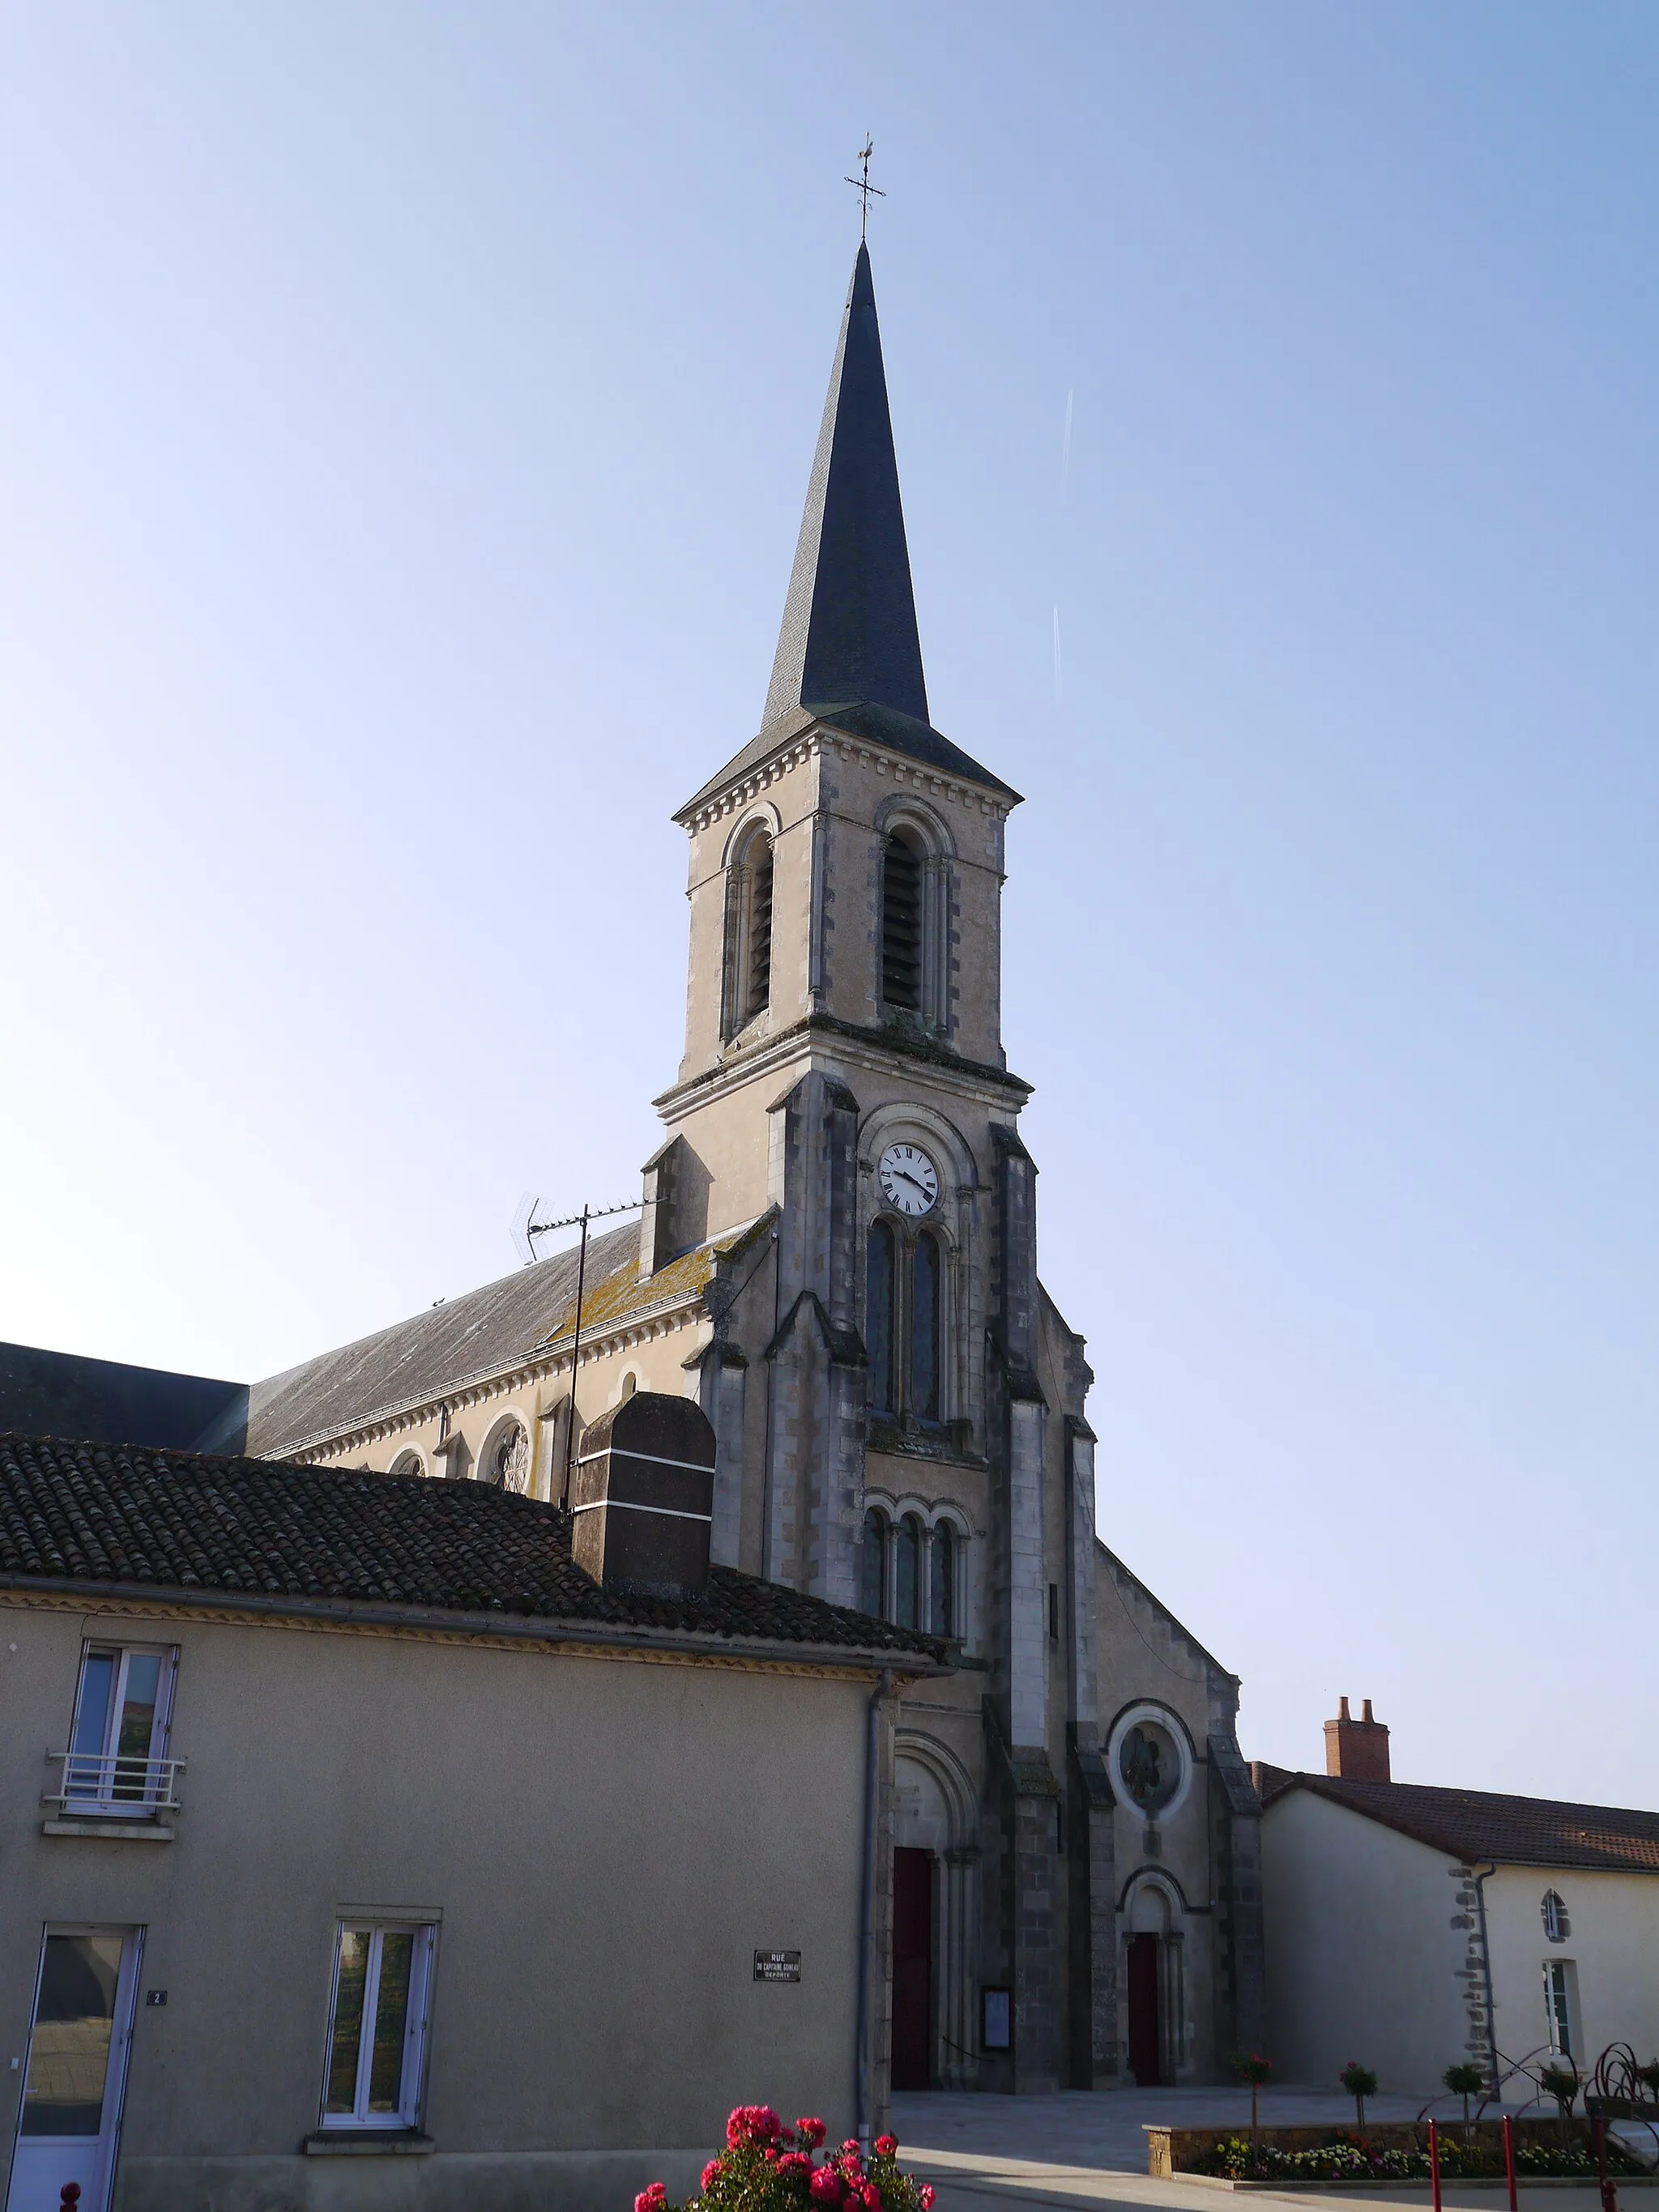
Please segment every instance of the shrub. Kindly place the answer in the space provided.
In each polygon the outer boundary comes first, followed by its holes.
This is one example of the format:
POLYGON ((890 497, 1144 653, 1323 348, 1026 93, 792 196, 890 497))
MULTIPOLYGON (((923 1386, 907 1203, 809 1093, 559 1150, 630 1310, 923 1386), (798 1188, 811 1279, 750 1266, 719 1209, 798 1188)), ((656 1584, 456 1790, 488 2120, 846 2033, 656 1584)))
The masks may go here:
MULTIPOLYGON (((856 2141, 850 2139, 815 2161, 812 2154, 824 2144, 826 2130, 821 2119, 802 2118, 789 2130, 769 2106, 737 2106, 727 2119, 726 2146, 702 2171, 700 2193, 689 2201, 706 2212, 931 2212, 934 2193, 930 2185, 902 2172, 896 2163, 897 2143, 891 2136, 878 2136, 866 2161, 856 2141)), ((654 2183, 635 2198, 635 2212, 672 2212, 664 2184, 654 2183)))

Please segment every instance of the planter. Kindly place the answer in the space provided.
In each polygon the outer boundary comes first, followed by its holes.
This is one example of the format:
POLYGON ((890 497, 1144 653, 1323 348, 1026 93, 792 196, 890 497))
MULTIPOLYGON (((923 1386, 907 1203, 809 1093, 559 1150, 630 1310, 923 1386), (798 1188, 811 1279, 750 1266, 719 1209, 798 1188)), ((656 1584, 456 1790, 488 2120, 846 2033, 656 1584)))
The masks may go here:
MULTIPOLYGON (((1236 2124, 1208 2128, 1146 2125, 1149 2175, 1157 2178, 1187 2177, 1244 2187, 1323 2189, 1415 2186, 1417 2175, 1268 2173, 1239 2177, 1202 2173, 1218 2146, 1248 2137, 1248 2128, 1236 2124)), ((1504 2179, 1502 2119, 1472 2122, 1467 2137, 1461 2121, 1441 2123, 1443 2177, 1447 2185, 1471 2185, 1504 2179), (1487 2172, 1459 2171, 1472 2149, 1487 2172)), ((1293 2154, 1353 2143, 1352 2128, 1328 2124, 1319 2126, 1263 2125, 1255 2131, 1260 2149, 1293 2154)), ((1366 2127, 1362 2142, 1372 2152, 1427 2154, 1427 2123, 1382 2122, 1366 2127)), ((1516 2154, 1559 2151, 1562 2146, 1559 2120, 1540 2115, 1512 2121, 1516 2154)), ((1584 2122, 1574 2121, 1569 2130, 1568 2149, 1595 2160, 1594 2138, 1584 2122)), ((1594 2172, 1556 2177, 1528 2172, 1523 2163, 1518 2179, 1528 2187, 1558 2179, 1581 2186, 1594 2184, 1594 2172)), ((1641 2179, 1613 2149, 1613 2176, 1620 2184, 1641 2179)))

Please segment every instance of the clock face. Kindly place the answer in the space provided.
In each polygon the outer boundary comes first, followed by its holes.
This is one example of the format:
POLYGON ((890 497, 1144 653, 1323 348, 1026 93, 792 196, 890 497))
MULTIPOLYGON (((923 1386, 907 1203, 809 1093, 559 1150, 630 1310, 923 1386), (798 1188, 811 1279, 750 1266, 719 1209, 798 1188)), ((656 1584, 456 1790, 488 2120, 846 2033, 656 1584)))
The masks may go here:
POLYGON ((934 1165, 925 1152, 909 1144, 892 1144, 883 1152, 878 1167, 880 1189, 887 1201, 906 1215, 919 1217, 933 1208, 939 1195, 939 1178, 934 1165))

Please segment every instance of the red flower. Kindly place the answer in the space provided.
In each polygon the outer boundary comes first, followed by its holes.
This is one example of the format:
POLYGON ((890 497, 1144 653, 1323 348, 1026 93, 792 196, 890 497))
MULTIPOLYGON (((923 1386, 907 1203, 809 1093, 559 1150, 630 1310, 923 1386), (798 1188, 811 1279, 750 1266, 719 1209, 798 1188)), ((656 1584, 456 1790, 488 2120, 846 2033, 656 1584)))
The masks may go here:
POLYGON ((720 2172, 720 2164, 718 2159, 711 2159, 702 2171, 701 2185, 703 2191, 707 2191, 720 2172))
POLYGON ((665 2185, 656 2181, 635 2197, 634 2212, 662 2212, 667 2203, 665 2185))
POLYGON ((863 2185, 860 2192, 866 2212, 882 2212, 882 2199, 879 2189, 874 2182, 866 2180, 863 2185))
POLYGON ((895 2154, 898 2148, 896 2139, 889 2134, 881 2136, 876 2139, 874 2147, 876 2153, 879 2155, 890 2157, 895 2154))
POLYGON ((728 2146, 734 2148, 744 2143, 763 2146, 775 2141, 781 2131, 781 2124, 775 2112, 765 2105, 734 2107, 728 2119, 726 2133, 728 2146))
POLYGON ((934 2201, 934 2191, 931 2185, 922 2184, 919 2191, 919 2200, 923 2212, 930 2212, 934 2201))
POLYGON ((828 2207, 837 2207, 842 2203, 843 2187, 840 2176, 827 2164, 813 2171, 809 2186, 810 2196, 815 2204, 828 2207))
POLYGON ((786 2152, 777 2161, 778 2172, 810 2177, 813 2171, 812 2161, 807 2154, 799 2150, 786 2152))
POLYGON ((802 2148, 808 2151, 816 2148, 823 2142, 827 2132, 824 2123, 820 2119, 813 2118, 801 2118, 795 2123, 795 2131, 802 2148))

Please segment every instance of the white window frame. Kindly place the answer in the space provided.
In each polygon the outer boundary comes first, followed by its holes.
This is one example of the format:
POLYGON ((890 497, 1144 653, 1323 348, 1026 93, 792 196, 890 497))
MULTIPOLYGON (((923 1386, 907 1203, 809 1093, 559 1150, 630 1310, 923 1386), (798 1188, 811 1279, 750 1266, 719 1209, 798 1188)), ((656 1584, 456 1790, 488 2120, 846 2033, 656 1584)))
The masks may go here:
POLYGON ((423 2097, 435 1929, 432 1923, 396 1918, 379 1919, 355 1917, 336 1923, 327 2036, 325 2048, 319 2129, 357 2131, 416 2129, 423 2097), (367 2110, 384 1937, 393 1933, 411 1935, 416 1940, 411 1958, 410 1989, 398 2107, 393 2113, 371 2113, 367 2110), (367 1933, 372 1940, 365 1981, 353 2109, 349 2114, 327 2110, 343 1942, 347 1934, 367 1933))
POLYGON ((88 1638, 82 1644, 69 1740, 70 1749, 64 1753, 61 1801, 66 1811, 96 1818, 137 1819, 153 1816, 159 1808, 174 1806, 173 1779, 178 1763, 167 1760, 167 1754, 179 1654, 177 1646, 147 1644, 127 1644, 88 1638), (121 1760, 116 1750, 132 1660, 143 1657, 160 1660, 155 1709, 139 1794, 115 1796, 121 1760), (113 1658, 116 1666, 97 1752, 76 1750, 82 1723, 89 1662, 95 1658, 113 1658), (87 1779, 87 1760, 96 1760, 94 1778, 100 1787, 89 1790, 76 1785, 87 1779))
POLYGON ((1565 1942, 1571 1936, 1571 1913, 1565 1899, 1553 1887, 1546 1892, 1540 1905, 1540 1916, 1547 1940, 1553 1944, 1565 1942))
POLYGON ((1542 1961, 1549 2044, 1552 2053, 1578 2068, 1583 2042, 1576 1960, 1557 1957, 1542 1961))

